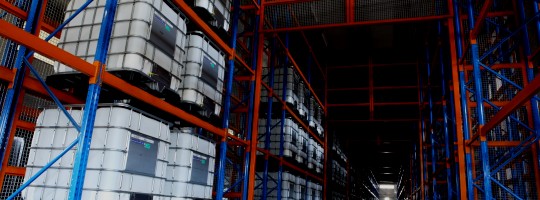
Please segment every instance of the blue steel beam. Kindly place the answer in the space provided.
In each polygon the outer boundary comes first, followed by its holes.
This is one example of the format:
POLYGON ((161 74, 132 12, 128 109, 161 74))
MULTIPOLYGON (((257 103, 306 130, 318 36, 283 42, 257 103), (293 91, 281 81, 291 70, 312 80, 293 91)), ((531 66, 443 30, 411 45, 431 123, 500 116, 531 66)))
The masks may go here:
POLYGON ((250 100, 248 109, 247 140, 251 142, 245 154, 244 165, 244 186, 242 190, 242 198, 252 200, 254 195, 247 195, 249 194, 253 194, 255 167, 255 163, 257 147, 258 122, 259 114, 260 99, 262 76, 262 63, 264 51, 264 34, 260 33, 264 26, 264 5, 261 5, 262 0, 258 0, 259 5, 261 6, 259 11, 254 20, 254 34, 252 58, 252 68, 255 72, 255 76, 254 80, 250 81, 250 93, 249 91, 250 100))
MULTIPOLYGON (((462 106, 461 113, 462 111, 463 131, 463 136, 465 141, 469 140, 471 133, 469 121, 468 104, 467 97, 468 97, 466 88, 465 77, 465 73, 463 67, 459 67, 459 81, 461 97, 460 99, 462 106)), ((467 187, 468 199, 474 199, 473 177, 472 166, 472 157, 470 147, 466 147, 465 161, 466 159, 467 183, 467 187)))
MULTIPOLYGON (((453 84, 459 84, 459 91, 453 91, 457 94, 454 95, 459 95, 459 99, 461 115, 455 117, 460 117, 462 122, 462 135, 457 135, 457 137, 462 137, 464 141, 470 140, 470 129, 468 117, 468 111, 467 94, 465 82, 465 74, 462 66, 458 68, 458 82, 453 84)), ((462 23, 460 16, 460 8, 458 0, 452 0, 453 11, 454 17, 453 15, 455 41, 456 51, 458 62, 463 56, 463 43, 461 27, 462 23)), ((472 166, 472 157, 469 148, 462 144, 464 146, 459 146, 456 148, 464 148, 465 152, 464 157, 465 164, 464 166, 466 174, 460 174, 460 176, 465 176, 466 180, 466 191, 459 191, 462 193, 466 193, 468 199, 474 199, 474 191, 472 177, 473 177, 472 166)))
POLYGON ((436 157, 435 147, 436 145, 434 128, 435 124, 434 120, 433 101, 432 93, 431 74, 431 58, 429 46, 426 46, 426 52, 425 54, 426 58, 427 80, 427 92, 429 111, 429 124, 430 140, 431 144, 430 148, 431 152, 431 165, 432 183, 431 181, 432 187, 432 199, 437 199, 438 194, 437 191, 436 169, 437 162, 436 157))
MULTIPOLYGON (((279 157, 283 159, 284 151, 284 133, 285 129, 284 124, 286 117, 286 111, 284 107, 283 107, 281 111, 281 117, 280 138, 280 144, 279 157)), ((288 81, 288 72, 287 68, 289 64, 289 59, 286 55, 284 59, 284 63, 282 67, 284 68, 283 80, 282 101, 285 101, 286 99, 288 81)), ((282 191, 282 179, 283 167, 281 163, 280 162, 278 169, 277 191, 282 191)), ((289 34, 285 32, 285 48, 289 49, 289 34)), ((278 192, 277 197, 278 200, 282 198, 280 192, 278 192)))
MULTIPOLYGON (((266 116, 265 139, 265 143, 264 148, 269 151, 270 145, 270 141, 272 132, 271 130, 277 125, 272 125, 272 120, 273 100, 273 96, 269 90, 267 99, 268 103, 267 111, 266 116)), ((269 73, 269 84, 272 89, 272 93, 273 91, 274 82, 275 76, 274 78, 275 66, 275 59, 276 49, 275 51, 276 43, 275 38, 272 38, 271 45, 270 66, 269 64, 270 69, 268 73, 269 73)), ((262 200, 266 200, 268 193, 269 193, 268 188, 268 179, 269 161, 267 155, 265 158, 263 177, 262 200)))
MULTIPOLYGON (((451 144, 448 127, 449 122, 448 121, 449 116, 447 112, 446 98, 447 94, 445 70, 445 66, 443 54, 443 48, 439 48, 439 62, 441 73, 441 78, 442 100, 443 128, 445 143, 445 151, 447 178, 447 195, 448 199, 453 199, 453 192, 452 175, 451 166, 449 162, 451 158, 451 150, 450 148, 451 144)), ((440 20, 438 23, 438 34, 440 38, 442 31, 442 25, 440 20)))
MULTIPOLYGON (((530 6, 532 7, 535 14, 540 13, 540 2, 536 1, 532 1, 530 6)), ((535 28, 535 30, 537 38, 536 37, 537 41, 540 41, 540 19, 537 19, 535 23, 536 30, 535 28)))
POLYGON ((420 164, 419 162, 420 170, 420 188, 421 198, 423 199, 427 197, 429 195, 426 195, 427 191, 425 191, 425 181, 427 181, 427 156, 425 153, 425 148, 424 143, 426 139, 425 132, 425 118, 424 114, 420 105, 424 105, 424 94, 423 87, 424 89, 423 82, 423 77, 420 73, 419 65, 417 65, 417 74, 419 74, 418 78, 418 98, 420 103, 419 108, 420 121, 419 122, 419 146, 420 144, 419 150, 420 164))
MULTIPOLYGON (((474 83, 475 83, 475 91, 474 93, 477 104, 476 109, 476 113, 479 126, 483 126, 485 124, 483 99, 480 64, 478 45, 476 41, 476 36, 473 34, 475 26, 474 20, 473 7, 471 1, 472 0, 468 0, 467 2, 469 18, 469 27, 471 31, 470 38, 472 58, 474 83)), ((483 176, 484 192, 484 199, 491 199, 492 197, 490 171, 488 149, 487 142, 487 138, 484 136, 480 136, 480 150, 483 176)))
MULTIPOLYGON (((524 45, 523 49, 525 52, 526 57, 531 56, 531 49, 529 43, 529 39, 527 27, 527 23, 525 15, 525 6, 523 0, 518 0, 518 8, 520 16, 520 20, 523 24, 522 25, 524 28, 522 36, 523 38, 523 45, 524 45)), ((533 126, 536 130, 536 134, 540 134, 538 130, 540 130, 540 116, 538 104, 538 99, 531 98, 531 107, 533 126)), ((532 63, 527 62, 528 64, 526 70, 527 78, 527 82, 531 82, 534 80, 535 74, 532 63)), ((537 9, 535 9, 535 17, 539 15, 538 6, 532 6, 537 9)), ((536 23, 539 23, 539 20, 537 18, 536 23)), ((538 30, 540 31, 540 26, 538 30)))
MULTIPOLYGON (((484 107, 482 93, 481 70, 480 71, 478 56, 478 45, 475 41, 471 41, 471 49, 473 57, 473 69, 475 88, 475 98, 477 102, 477 108, 476 106, 479 127, 485 125, 484 112, 484 107)), ((480 136, 480 150, 481 156, 484 185, 484 194, 486 199, 492 199, 491 182, 491 176, 489 172, 490 167, 489 164, 489 155, 487 143, 487 138, 484 136, 480 136)))
POLYGON ((117 6, 117 0, 108 0, 105 5, 101 27, 96 49, 95 61, 94 64, 97 68, 96 74, 92 77, 90 77, 90 83, 87 95, 84 114, 83 115, 81 131, 78 137, 77 151, 76 151, 69 193, 69 200, 81 199, 90 147, 95 118, 101 87, 101 75, 105 67, 106 60, 111 37, 113 24, 117 6))
MULTIPOLYGON (((223 106, 224 108, 222 124, 222 128, 227 129, 229 128, 229 120, 231 111, 231 100, 234 74, 235 66, 234 57, 230 56, 228 62, 228 67, 227 72, 225 96, 223 106)), ((219 163, 217 171, 216 194, 216 199, 223 199, 224 189, 224 185, 227 155, 227 139, 225 136, 220 143, 219 163)), ((233 0, 233 14, 231 34, 232 35, 230 44, 233 51, 236 49, 236 46, 238 34, 238 28, 240 12, 240 0, 233 0)))
MULTIPOLYGON (((26 51, 26 47, 21 45, 18 50, 14 66, 14 68, 16 71, 15 77, 12 83, 10 83, 9 88, 6 92, 4 103, 2 108, 2 112, 0 116, 0 170, 4 159, 5 153, 7 150, 7 142, 13 125, 16 109, 21 92, 24 79, 26 72, 26 68, 23 64, 23 60, 25 59, 26 51)), ((31 3, 26 23, 24 28, 25 32, 34 33, 40 16, 39 16, 42 1, 38 0, 33 0, 31 3)), ((7 57, 2 58, 2 63, 4 66, 7 57)), ((4 52, 4 54, 8 55, 8 52, 4 52)))

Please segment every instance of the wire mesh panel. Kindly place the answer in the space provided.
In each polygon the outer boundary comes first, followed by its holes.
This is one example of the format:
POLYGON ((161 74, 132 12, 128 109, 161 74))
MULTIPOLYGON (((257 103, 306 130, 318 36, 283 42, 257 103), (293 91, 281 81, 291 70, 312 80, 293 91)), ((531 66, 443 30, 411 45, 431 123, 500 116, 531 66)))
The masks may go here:
POLYGON ((56 27, 61 24, 64 20, 65 11, 69 2, 69 0, 51 0, 49 1, 48 1, 46 6, 45 8, 45 12, 43 21, 53 27, 56 27))
POLYGON ((473 168, 473 180, 474 188, 477 193, 478 200, 479 199, 485 199, 484 197, 483 190, 484 186, 483 182, 482 163, 482 156, 480 152, 480 147, 478 146, 474 146, 473 148, 472 146, 472 150, 473 164, 472 162, 473 168))
POLYGON ((17 128, 15 134, 12 144, 11 149, 11 151, 8 162, 8 166, 21 167, 25 167, 27 162, 30 150, 30 147, 33 135, 33 131, 17 128))
POLYGON ((3 81, 0 81, 0 113, 2 110, 3 106, 5 102, 5 98, 7 91, 8 83, 3 81))
MULTIPOLYGON (((32 61, 32 65, 34 68, 43 79, 49 75, 55 74, 54 73, 54 69, 53 65, 48 62, 41 59, 35 59, 32 61)), ((34 74, 30 73, 31 78, 32 77, 35 77, 34 74)))
MULTIPOLYGON (((18 47, 18 45, 10 40, 6 39, 7 38, 0 37, 0 66, 6 67, 11 69, 14 66, 18 47)), ((10 23, 20 28, 23 28, 25 20, 14 15, 0 8, 0 19, 10 23)), ((6 2, 11 4, 16 7, 22 9, 20 10, 26 11, 29 9, 31 1, 9 0, 5 0, 6 2)))
MULTIPOLYGON (((24 178, 24 176, 5 175, 4 178, 4 179, 0 193, 0 199, 6 199, 22 185, 24 178)), ((22 199, 20 195, 13 199, 16 200, 22 200, 22 199)))
POLYGON ((32 1, 26 0, 2 0, 24 11, 28 11, 30 7, 30 5, 32 1))
MULTIPOLYGON (((488 141, 523 141, 527 139, 530 135, 530 128, 526 127, 528 120, 526 107, 521 107, 515 111, 508 117, 490 131, 487 133, 487 137, 488 141)), ((494 108, 486 108, 487 113, 496 113, 494 108)), ((488 121, 496 114, 492 114, 487 116, 488 121)))
MULTIPOLYGON (((494 68, 493 72, 486 70, 482 70, 480 79, 481 83, 483 101, 487 99, 487 103, 484 104, 484 116, 485 122, 490 121, 493 116, 495 116, 500 109, 500 106, 512 100, 512 98, 521 90, 517 87, 523 87, 523 83, 524 81, 521 69, 517 68, 506 68, 498 69, 494 68)), ((517 110, 488 134, 488 140, 493 141, 501 141, 510 140, 512 141, 525 139, 529 134, 527 129, 524 125, 528 124, 527 112, 525 107, 517 110)), ((469 96, 469 100, 472 102, 478 102, 474 94, 475 82, 473 81, 474 77, 471 69, 467 72, 469 81, 468 88, 472 91, 469 96)), ((470 109, 471 116, 472 134, 475 135, 478 131, 477 115, 476 106, 471 106, 470 109)))
MULTIPOLYGON (((538 26, 534 23, 529 23, 527 26, 528 33, 529 39, 529 45, 531 49, 531 53, 540 48, 540 40, 539 42, 540 36, 537 27, 538 26)), ((529 19, 535 15, 534 6, 530 6, 532 5, 536 5, 534 4, 537 3, 532 0, 524 0, 524 7, 525 11, 526 19, 529 19)))
MULTIPOLYGON (((38 53, 34 53, 34 59, 32 63, 33 66, 38 72, 42 78, 44 78, 54 73, 54 69, 53 65, 55 61, 42 55, 38 53)), ((42 30, 41 29, 39 36, 39 38, 44 39, 46 39, 50 34, 42 30)), ((52 37, 48 42, 56 46, 58 45, 59 39, 56 37, 52 37)), ((29 76, 35 77, 31 72, 29 76)))
POLYGON ((11 70, 14 66, 16 61, 18 45, 10 40, 6 39, 7 38, 0 37, 0 65, 1 67, 5 67, 11 70))
POLYGON ((355 3, 355 20, 358 21, 384 20, 397 19, 421 17, 443 15, 448 14, 447 1, 443 0, 357 0, 355 3))
MULTIPOLYGON (((494 0, 492 4, 490 6, 488 10, 488 11, 493 12, 508 11, 512 11, 513 7, 513 0, 494 0)), ((484 4, 485 1, 473 1, 472 5, 475 13, 479 13, 484 4)), ((464 6, 465 4, 464 3, 468 0, 462 0, 463 4, 464 6)))
POLYGON ((240 0, 240 5, 254 5, 254 3, 258 3, 258 0, 240 0))
POLYGON ((41 111, 40 108, 48 107, 54 105, 54 102, 51 101, 47 99, 43 98, 30 94, 26 93, 24 97, 22 107, 23 105, 22 110, 18 119, 26 122, 35 123, 41 111))
POLYGON ((345 0, 317 0, 313 1, 291 4, 269 5, 265 7, 265 12, 266 18, 273 26, 273 28, 283 28, 303 26, 311 26, 329 24, 333 24, 344 23, 346 18, 345 13, 346 9, 345 4, 345 0))
MULTIPOLYGON (((225 173, 224 182, 224 190, 231 192, 238 192, 241 190, 242 184, 234 184, 242 179, 242 171, 243 167, 242 165, 243 161, 242 157, 236 153, 239 153, 241 148, 237 147, 228 147, 228 155, 226 159, 225 173)), ((214 186, 217 185, 217 173, 214 177, 214 186)), ((218 164, 216 164, 216 173, 218 170, 218 164)), ((217 158, 216 161, 217 162, 222 158, 217 158)), ((216 152, 219 154, 219 147, 216 152)), ((214 191, 217 187, 213 187, 214 191)))
MULTIPOLYGON (((496 199, 517 199, 516 196, 523 199, 537 199, 538 193, 536 189, 535 176, 535 172, 533 164, 533 158, 529 152, 511 160, 508 164, 500 167, 500 171, 492 172, 494 180, 492 184, 493 196, 496 199), (517 196, 512 195, 508 190, 509 190, 517 196)), ((500 149, 490 148, 490 159, 501 153, 500 149)))

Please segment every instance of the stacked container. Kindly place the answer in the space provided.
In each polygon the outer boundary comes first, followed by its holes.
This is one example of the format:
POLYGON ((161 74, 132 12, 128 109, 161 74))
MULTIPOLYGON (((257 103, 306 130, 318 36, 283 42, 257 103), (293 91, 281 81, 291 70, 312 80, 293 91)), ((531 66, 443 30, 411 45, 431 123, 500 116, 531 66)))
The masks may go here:
POLYGON ((186 68, 182 76, 183 82, 180 89, 182 101, 186 103, 193 104, 202 109, 203 115, 208 116, 212 115, 219 116, 221 110, 223 85, 225 70, 225 54, 213 46, 210 41, 205 35, 198 31, 190 32, 187 37, 188 42, 186 47, 187 51, 185 62, 186 68))
POLYGON ((314 187, 314 200, 319 200, 323 199, 323 194, 322 196, 323 189, 322 185, 318 184, 314 184, 313 189, 314 187))
MULTIPOLYGON (((83 187, 82 199, 100 199, 127 200, 136 198, 157 199, 162 199, 165 187, 169 133, 168 124, 157 118, 124 104, 99 105, 96 113, 95 124, 89 154, 85 183, 83 187)), ((25 181, 35 174, 77 138, 78 132, 58 108, 46 109, 39 115, 36 126, 26 170, 25 181)), ((70 151, 30 185, 22 194, 23 199, 51 199, 58 200, 67 199, 69 190, 76 149, 70 151)), ((80 123, 84 111, 80 108, 73 107, 69 112, 80 123)))
POLYGON ((332 191, 331 196, 331 200, 344 200, 346 199, 345 195, 341 193, 336 191, 332 191))
MULTIPOLYGON (((297 180, 296 176, 293 175, 288 172, 282 172, 281 189, 281 199, 286 200, 301 200, 297 197, 299 196, 298 192, 298 188, 296 184, 297 180)), ((264 196, 268 199, 273 200, 277 200, 277 189, 269 189, 269 194, 262 194, 262 187, 257 187, 254 193, 254 198, 259 199, 264 196)), ((269 180, 267 183, 267 188, 277 188, 278 172, 268 172, 269 180), (275 179, 277 181, 271 181, 275 179)), ((257 172, 258 176, 256 177, 263 177, 263 172, 257 172)), ((257 185, 261 184, 263 180, 257 179, 256 182, 257 185)))
MULTIPOLYGON (((180 88, 181 78, 184 68, 183 62, 185 53, 186 27, 184 19, 167 4, 161 0, 125 0, 119 2, 115 18, 106 65, 106 69, 123 79, 143 85, 151 90, 161 92, 165 89, 174 92, 180 88)), ((58 46, 63 49, 91 63, 93 63, 104 9, 106 0, 97 0, 93 2, 68 24, 64 29, 58 46)), ((87 0, 71 0, 67 8, 66 18, 73 14, 87 0)), ((55 69, 57 73, 75 73, 76 71, 60 63, 55 63, 55 69)))
POLYGON ((323 148, 317 141, 312 138, 311 137, 308 141, 307 163, 307 165, 308 169, 312 169, 316 171, 317 173, 321 173, 322 171, 324 159, 324 152, 323 148))
MULTIPOLYGON (((284 125, 283 138, 283 156, 286 157, 296 159, 298 153, 300 136, 300 130, 298 126, 293 119, 288 118, 283 121, 284 125)), ((270 144, 270 153, 275 155, 279 155, 280 149, 280 145, 281 125, 275 126, 274 125, 279 123, 281 120, 276 119, 272 119, 270 125, 271 129, 270 144)), ((265 148, 266 134, 266 119, 262 118, 263 119, 259 119, 259 137, 258 148, 265 148)))
POLYGON ((324 157, 324 147, 317 143, 316 146, 318 148, 314 149, 316 150, 316 157, 315 168, 317 173, 322 173, 323 167, 323 163, 325 158, 324 157))
POLYGON ((317 142, 311 138, 308 140, 308 144, 307 161, 307 165, 308 169, 314 169, 317 164, 317 160, 316 155, 317 155, 316 150, 317 146, 317 142))
POLYGON ((232 0, 190 0, 194 2, 193 3, 195 9, 202 12, 198 12, 203 16, 207 16, 209 19, 209 24, 215 27, 224 31, 228 31, 230 26, 230 15, 232 0))
POLYGON ((299 84, 299 89, 298 93, 299 97, 299 102, 300 102, 297 108, 300 116, 302 119, 307 121, 309 117, 308 111, 309 101, 310 92, 309 90, 304 82, 305 81, 300 81, 299 84))
POLYGON ((299 176, 296 177, 295 186, 295 199, 299 200, 303 200, 306 199, 307 195, 307 189, 306 180, 303 178, 299 176))
POLYGON ((333 181, 341 186, 345 186, 346 179, 347 173, 345 168, 340 165, 337 161, 333 160, 332 161, 332 172, 331 177, 332 181, 333 181))
POLYGON ((315 129, 315 130, 320 137, 324 137, 324 129, 322 125, 322 121, 323 113, 321 106, 318 104, 313 96, 312 95, 309 99, 309 116, 308 118, 309 126, 315 129))
POLYGON ((169 162, 167 168, 167 181, 165 189, 165 195, 170 197, 171 200, 191 199, 211 199, 214 174, 215 156, 215 144, 196 135, 195 128, 186 127, 179 130, 171 130, 171 144, 168 152, 169 162))
MULTIPOLYGON (((274 79, 273 92, 278 95, 279 98, 284 100, 285 102, 289 104, 300 113, 300 104, 301 106, 300 97, 300 78, 298 74, 295 70, 293 66, 288 67, 276 68, 274 71, 274 79), (283 91, 285 85, 286 86, 285 97, 283 99, 283 91)), ((263 75, 267 80, 270 73, 270 68, 263 68, 263 75)), ((262 89, 261 96, 268 96, 268 91, 262 89)), ((261 98, 261 102, 267 102, 267 98, 261 98)))
POLYGON ((307 166, 307 159, 309 144, 308 140, 310 139, 308 133, 305 131, 300 127, 299 128, 299 132, 298 136, 297 145, 296 145, 298 149, 297 151, 296 158, 295 158, 298 163, 306 164, 307 166))
POLYGON ((312 182, 308 182, 307 185, 307 196, 306 200, 321 200, 322 186, 316 183, 312 182))

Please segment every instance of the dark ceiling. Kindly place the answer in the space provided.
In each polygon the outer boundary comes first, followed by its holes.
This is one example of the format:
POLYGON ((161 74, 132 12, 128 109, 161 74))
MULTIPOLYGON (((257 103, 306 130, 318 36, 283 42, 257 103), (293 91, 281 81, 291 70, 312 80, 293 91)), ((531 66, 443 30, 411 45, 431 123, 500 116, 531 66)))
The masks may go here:
MULTIPOLYGON (((424 57, 423 50, 426 43, 426 35, 429 31, 427 27, 433 28, 435 24, 425 22, 421 24, 397 24, 366 26, 305 32, 316 54, 317 58, 327 71, 328 81, 328 115, 327 120, 330 133, 338 136, 349 158, 351 164, 359 171, 372 171, 378 182, 397 182, 399 177, 399 169, 404 168, 408 169, 409 157, 414 145, 418 140, 420 115, 419 110, 418 76, 424 57), (371 84, 373 90, 369 89, 371 84)), ((300 66, 306 66, 307 56, 301 34, 297 32, 290 35, 294 43, 290 48, 300 66)), ((320 92, 319 96, 323 97, 324 85, 317 85, 314 81, 315 87, 320 92)), ((321 73, 311 73, 314 78, 321 78, 321 73)))

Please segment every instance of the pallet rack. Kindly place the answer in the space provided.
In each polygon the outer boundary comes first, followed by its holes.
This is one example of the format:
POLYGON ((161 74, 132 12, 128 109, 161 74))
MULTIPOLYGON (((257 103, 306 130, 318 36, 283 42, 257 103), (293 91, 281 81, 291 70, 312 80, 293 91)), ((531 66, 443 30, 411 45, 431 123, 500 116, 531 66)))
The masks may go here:
MULTIPOLYGON (((47 99, 48 94, 53 93, 64 103, 86 103, 86 113, 83 123, 88 127, 85 136, 78 140, 80 145, 88 145, 90 141, 93 115, 92 111, 98 101, 101 84, 114 88, 163 112, 185 122, 202 128, 215 135, 219 142, 219 163, 217 169, 214 194, 217 199, 230 198, 253 199, 255 165, 256 161, 255 152, 260 151, 268 157, 276 158, 279 163, 323 183, 323 178, 302 170, 290 163, 257 147, 257 120, 260 107, 261 70, 265 36, 258 31, 264 24, 264 13, 261 8, 265 5, 260 1, 234 1, 232 26, 229 45, 221 38, 183 1, 172 1, 182 13, 186 15, 190 22, 203 32, 222 50, 229 56, 227 72, 227 83, 225 89, 224 109, 221 126, 217 126, 172 105, 106 72, 98 69, 103 66, 99 63, 89 64, 26 32, 38 32, 42 29, 54 36, 60 29, 53 33, 59 23, 53 25, 41 22, 47 20, 42 17, 44 10, 39 11, 42 5, 51 5, 46 1, 32 1, 31 10, 24 10, 9 1, 2 1, 1 7, 5 15, 13 14, 22 20, 40 23, 27 23, 25 31, 2 19, 2 36, 6 41, 21 44, 20 54, 25 52, 25 47, 37 52, 44 56, 66 64, 83 73, 92 77, 88 97, 94 97, 85 101, 71 97, 68 92, 51 89, 51 93, 40 87, 39 75, 33 74, 35 78, 29 77, 25 71, 30 65, 21 67, 22 58, 10 68, 2 67, 3 89, 7 103, 3 104, 2 125, 2 137, 10 142, 5 146, 10 146, 13 139, 13 133, 23 127, 26 133, 34 128, 31 122, 22 122, 18 119, 24 104, 23 98, 19 98, 21 91, 27 90, 47 99), (17 128, 9 133, 12 122, 17 128), (225 188, 226 179, 230 188, 225 188), (243 28, 242 33, 238 29, 239 25, 243 28), (8 102, 20 102, 16 104, 8 102)), ((21 184, 24 168, 7 166, 8 156, 4 156, 2 160, 6 160, 2 171, 4 187, 3 194, 15 193, 15 186, 21 184)), ((101 29, 110 31, 111 21, 107 22, 114 14, 116 7, 116 1, 107 1, 107 14, 101 29)), ((77 161, 76 171, 81 174, 74 176, 73 182, 81 183, 84 178, 85 152, 81 151, 79 157, 83 160, 77 161)), ((73 184, 71 188, 73 195, 79 195, 83 184, 73 184)), ((102 62, 107 52, 106 45, 102 45, 100 57, 95 59, 102 62)), ((103 44, 107 44, 109 32, 103 31, 100 39, 103 44)), ((8 155, 10 148, 4 147, 3 155, 8 155)), ((32 113, 36 115, 39 110, 32 109, 32 113)), ((283 105, 289 113, 293 111, 283 105)), ((318 138, 317 142, 323 144, 322 140, 318 138)), ((312 94, 316 94, 311 87, 312 94)), ((44 105, 30 105, 35 107, 44 105)), ((22 111, 23 116, 28 114, 22 111)), ((293 63, 293 58, 288 54, 293 63)), ((322 102, 315 96, 319 103, 322 102)), ((310 129, 310 135, 314 134, 310 129)))
MULTIPOLYGON (((331 194, 327 187, 329 158, 328 135, 318 136, 285 101, 273 93, 272 84, 264 83, 262 71, 265 53, 269 59, 268 66, 277 67, 277 60, 283 60, 286 65, 293 65, 311 94, 327 116, 327 107, 357 106, 370 109, 368 120, 332 121, 334 123, 375 121, 373 111, 376 107, 395 106, 393 103, 376 102, 373 98, 374 91, 389 89, 374 86, 372 78, 365 88, 328 89, 328 74, 339 68, 323 68, 309 43, 305 31, 329 28, 412 22, 433 22, 435 28, 430 34, 426 45, 416 66, 419 74, 418 86, 403 87, 403 89, 417 89, 419 102, 400 102, 413 106, 418 105, 421 116, 418 121, 419 139, 412 150, 409 168, 399 171, 404 174, 397 187, 401 197, 403 188, 411 199, 479 199, 501 198, 536 199, 540 188, 540 174, 538 170, 538 147, 540 120, 537 94, 540 89, 538 74, 540 44, 539 2, 529 0, 487 0, 475 2, 460 0, 391 1, 387 2, 348 0, 333 1, 327 0, 305 1, 233 0, 231 33, 225 41, 182 0, 171 0, 190 22, 210 38, 228 57, 222 118, 218 125, 210 123, 111 74, 102 70, 117 0, 108 1, 106 12, 95 63, 88 63, 46 41, 61 36, 63 14, 50 11, 58 2, 50 0, 16 1, 12 0, 0 0, 0 35, 2 40, 0 76, 0 124, 1 198, 8 198, 23 183, 24 165, 11 159, 13 145, 20 139, 27 141, 31 136, 40 105, 86 104, 86 113, 81 127, 81 137, 70 146, 78 145, 79 149, 90 144, 94 111, 103 85, 119 91, 185 123, 200 127, 213 134, 218 142, 218 161, 214 194, 216 199, 253 199, 255 188, 269 191, 267 172, 277 165, 279 173, 289 170, 323 186, 324 194, 331 194), (294 162, 269 152, 267 144, 264 148, 258 147, 259 118, 271 119, 270 114, 277 108, 282 125, 285 117, 290 117, 300 124, 316 142, 323 146, 325 160, 322 175, 300 168, 294 162), (87 99, 76 99, 70 92, 41 86, 44 82, 39 75, 45 76, 52 72, 36 66, 42 61, 33 57, 47 58, 63 63, 90 77, 87 99), (366 90, 370 97, 367 102, 338 105, 327 104, 328 95, 336 92, 366 90), (291 32, 299 32, 309 55, 308 66, 300 66, 290 50, 288 38, 291 32), (313 73, 319 73, 324 83, 324 95, 320 95, 311 84, 313 73), (424 12, 406 12, 404 4, 413 7, 418 2, 431 7, 424 12), (261 185, 254 184, 258 166, 262 168, 264 180, 261 185), (265 89, 270 95, 267 105, 261 105, 261 93, 265 89), (318 18, 316 12, 326 13, 326 18, 318 18), (435 76, 442 77, 440 83, 433 82, 435 76), (331 8, 339 8, 340 12, 332 12, 331 8), (442 95, 433 91, 441 89, 442 95), (377 15, 368 10, 377 10, 377 15)), ((72 197, 76 199, 82 190, 87 152, 80 150, 72 181, 72 197)), ((374 179, 371 175, 362 194, 378 196, 374 179)), ((373 67, 381 65, 370 61, 365 66, 369 74, 373 74, 373 67)))
MULTIPOLYGON (((537 36, 538 25, 534 25, 538 16, 537 12, 538 4, 531 1, 485 1, 473 3, 469 1, 452 1, 451 11, 453 18, 442 22, 446 24, 449 39, 455 42, 450 42, 450 60, 434 66, 451 65, 451 70, 442 72, 452 75, 442 79, 449 83, 443 89, 443 105, 450 109, 443 109, 442 115, 432 119, 433 107, 426 109, 421 132, 420 150, 416 149, 413 153, 413 159, 420 155, 420 160, 412 159, 420 164, 420 174, 412 175, 420 178, 411 178, 411 199, 439 199, 441 194, 448 198, 469 199, 513 198, 522 199, 536 199, 539 183, 537 170, 528 171, 524 169, 538 169, 537 159, 537 145, 532 145, 538 141, 538 105, 533 93, 538 90, 533 69, 535 57, 531 55, 531 46, 537 47, 536 39, 528 39, 529 35, 537 36), (445 149, 444 159, 436 162, 437 144, 445 149), (442 125, 437 129, 430 128, 434 121, 442 125), (438 133, 444 133, 442 139, 428 140, 437 137, 438 133)), ((419 170, 412 163, 411 170, 419 170)), ((428 89, 427 99, 432 98, 428 89)), ((433 49, 427 53, 433 55, 433 49)))

